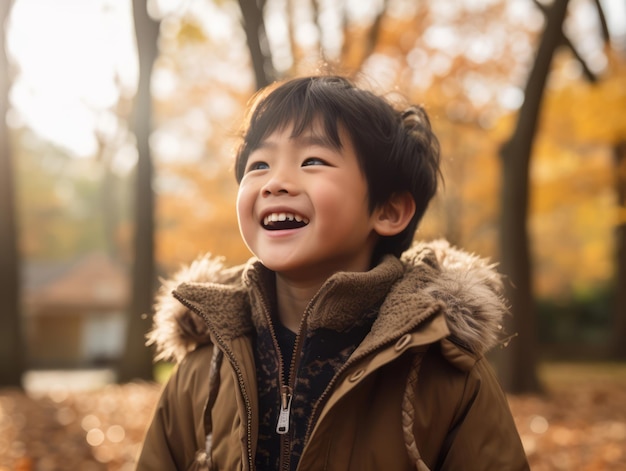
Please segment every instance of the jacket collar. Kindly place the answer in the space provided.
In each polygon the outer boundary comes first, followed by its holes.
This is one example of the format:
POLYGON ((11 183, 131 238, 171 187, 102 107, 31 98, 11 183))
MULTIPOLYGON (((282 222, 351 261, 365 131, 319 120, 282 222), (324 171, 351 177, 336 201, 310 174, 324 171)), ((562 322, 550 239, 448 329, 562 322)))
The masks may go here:
MULTIPOLYGON (((338 331, 343 331, 360 322, 368 313, 377 311, 383 300, 394 284, 404 273, 404 265, 395 257, 388 258, 368 272, 339 272, 330 277, 311 300, 305 312, 305 319, 307 332, 312 333, 317 329, 323 328, 338 331)), ((269 308, 274 305, 275 289, 275 275, 259 262, 255 262, 250 269, 244 272, 244 281, 249 289, 250 301, 253 313, 262 313, 265 307, 269 308)), ((265 323, 266 319, 253 314, 253 321, 265 323)))
MULTIPOLYGON (((379 311, 370 333, 358 350, 367 349, 386 343, 413 329, 436 310, 443 311, 453 340, 476 354, 482 354, 499 341, 503 316, 507 309, 501 294, 502 286, 500 278, 493 266, 483 259, 451 247, 444 240, 424 244, 417 244, 399 259, 388 255, 375 269, 362 273, 337 273, 327 280, 310 304, 307 325, 309 331, 322 327, 341 330, 372 310, 379 311)), ((200 344, 210 342, 210 334, 229 339, 251 333, 256 322, 264 322, 264 318, 251 314, 259 311, 262 304, 272 302, 273 274, 255 259, 242 266, 227 270, 220 259, 204 257, 165 283, 157 299, 154 328, 149 335, 149 342, 157 345, 158 358, 181 360, 187 352, 200 344), (180 302, 173 300, 170 293, 177 286, 173 294, 180 302), (189 309, 201 314, 202 320, 189 309)))
MULTIPOLYGON (((267 325, 268 319, 266 315, 274 304, 275 292, 275 274, 258 261, 253 259, 242 269, 241 282, 227 285, 208 282, 184 282, 174 290, 174 296, 182 303, 201 316, 208 326, 211 333, 227 340, 249 334, 255 326, 267 325)), ((383 262, 367 272, 339 272, 330 277, 311 300, 306 310, 306 327, 309 334, 320 328, 342 331, 364 320, 369 314, 377 311, 394 284, 404 275, 405 267, 396 257, 388 256, 383 262)))

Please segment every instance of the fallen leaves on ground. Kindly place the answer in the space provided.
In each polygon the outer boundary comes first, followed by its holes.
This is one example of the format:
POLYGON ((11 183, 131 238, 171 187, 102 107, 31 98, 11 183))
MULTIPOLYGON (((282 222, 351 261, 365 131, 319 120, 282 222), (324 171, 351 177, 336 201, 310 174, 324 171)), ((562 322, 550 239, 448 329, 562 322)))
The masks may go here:
POLYGON ((0 391, 0 471, 80 471, 129 471, 134 469, 134 462, 146 427, 159 394, 160 386, 155 383, 130 383, 122 385, 109 385, 94 391, 73 392, 56 389, 47 394, 32 396, 13 390, 0 391))
POLYGON ((509 402, 533 471, 573 470, 578 471, 626 471, 626 370, 623 365, 613 367, 588 365, 583 367, 565 365, 542 372, 547 392, 540 396, 509 396, 509 402))
MULTIPOLYGON (((0 390, 0 471, 115 471, 130 471, 139 449, 144 432, 159 394, 160 386, 154 383, 130 383, 122 385, 111 385, 92 391, 75 392, 59 390, 28 395, 16 390, 0 390)), ((574 374, 565 381, 551 381, 545 395, 509 396, 509 402, 533 471, 572 470, 591 471, 626 470, 626 380, 622 377, 613 380, 607 375, 595 379, 585 375, 579 378, 574 374)))

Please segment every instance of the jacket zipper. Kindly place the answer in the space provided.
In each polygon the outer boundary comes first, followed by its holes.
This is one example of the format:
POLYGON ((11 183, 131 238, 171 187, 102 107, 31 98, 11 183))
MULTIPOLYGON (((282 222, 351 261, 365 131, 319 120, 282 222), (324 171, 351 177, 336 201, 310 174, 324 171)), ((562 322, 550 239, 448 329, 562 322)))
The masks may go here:
MULTIPOLYGON (((276 351, 279 358, 279 379, 280 387, 279 414, 277 422, 276 431, 280 436, 280 457, 279 470, 288 471, 290 467, 290 463, 291 453, 290 449, 291 441, 289 432, 290 428, 291 406, 296 379, 296 373, 298 369, 300 361, 300 357, 303 345, 303 340, 306 336, 306 314, 303 316, 298 333, 296 337, 287 379, 284 376, 283 371, 284 361, 269 313, 266 310, 266 316, 270 326, 270 330, 276 351)), ((268 305, 264 302, 264 306, 268 305)))
POLYGON ((280 447, 279 470, 284 471, 289 471, 290 467, 291 451, 291 441, 289 432, 290 426, 291 410, 291 406, 296 379, 296 373, 298 369, 300 361, 300 357, 306 332, 306 321, 316 298, 320 296, 319 291, 309 303, 301 319, 299 329, 296 337, 289 370, 288 374, 288 378, 284 378, 284 359, 277 338, 269 309, 269 303, 261 291, 260 296, 263 308, 263 312, 268 323, 270 332, 279 361, 278 369, 280 389, 279 406, 279 414, 277 422, 276 431, 280 436, 280 447))
POLYGON ((173 295, 177 299, 185 306, 202 317, 205 323, 210 330, 222 351, 227 355, 236 373, 240 389, 245 403, 247 419, 246 422, 246 443, 248 462, 248 470, 254 470, 254 459, 252 455, 252 445, 251 441, 252 429, 252 411, 251 402, 246 389, 242 371, 237 362, 234 354, 221 337, 212 326, 204 312, 200 309, 190 303, 174 291, 173 295))

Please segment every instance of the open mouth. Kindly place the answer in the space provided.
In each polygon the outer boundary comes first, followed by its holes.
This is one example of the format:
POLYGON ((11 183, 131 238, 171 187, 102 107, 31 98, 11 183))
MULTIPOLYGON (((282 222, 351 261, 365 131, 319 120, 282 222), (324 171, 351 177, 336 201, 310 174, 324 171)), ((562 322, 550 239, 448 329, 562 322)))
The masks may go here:
POLYGON ((263 227, 268 230, 282 230, 295 229, 303 227, 309 223, 309 219, 293 213, 284 213, 272 213, 265 216, 262 222, 263 227))

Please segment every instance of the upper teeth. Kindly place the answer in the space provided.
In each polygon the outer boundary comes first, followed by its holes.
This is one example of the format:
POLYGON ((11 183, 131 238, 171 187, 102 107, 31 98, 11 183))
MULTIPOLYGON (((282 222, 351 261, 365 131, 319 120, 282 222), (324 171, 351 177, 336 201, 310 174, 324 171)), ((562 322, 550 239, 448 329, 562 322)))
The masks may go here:
POLYGON ((310 223, 308 219, 296 214, 292 213, 280 212, 282 213, 272 213, 264 217, 263 223, 267 226, 270 222, 287 221, 292 221, 303 222, 306 224, 310 223))

